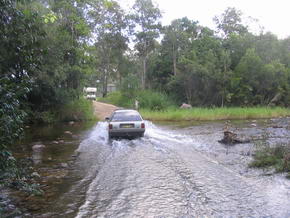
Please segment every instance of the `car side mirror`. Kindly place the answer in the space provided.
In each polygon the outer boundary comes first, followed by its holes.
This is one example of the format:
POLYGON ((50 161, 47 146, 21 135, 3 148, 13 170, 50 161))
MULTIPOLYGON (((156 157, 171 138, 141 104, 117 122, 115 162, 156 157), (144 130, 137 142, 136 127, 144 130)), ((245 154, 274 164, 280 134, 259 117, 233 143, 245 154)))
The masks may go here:
POLYGON ((105 121, 109 121, 110 119, 111 118, 107 117, 106 116, 105 121))

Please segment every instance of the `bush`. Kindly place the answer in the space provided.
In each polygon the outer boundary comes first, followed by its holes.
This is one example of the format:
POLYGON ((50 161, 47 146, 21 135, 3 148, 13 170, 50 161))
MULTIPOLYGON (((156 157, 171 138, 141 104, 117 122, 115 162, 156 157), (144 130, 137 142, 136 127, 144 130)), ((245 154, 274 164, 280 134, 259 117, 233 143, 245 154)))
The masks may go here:
POLYGON ((28 86, 24 82, 17 85, 14 79, 8 76, 0 78, 0 142, 0 184, 8 184, 12 181, 20 178, 17 173, 16 161, 12 154, 9 150, 9 146, 22 136, 23 130, 23 122, 26 115, 25 111, 22 110, 22 106, 20 101, 22 97, 26 94, 28 90, 28 86))
POLYGON ((83 98, 79 98, 81 99, 74 100, 61 107, 59 111, 56 116, 58 121, 65 121, 63 122, 70 121, 80 121, 95 120, 96 118, 94 114, 93 102, 83 98))
POLYGON ((37 112, 38 111, 32 112, 30 109, 29 113, 28 111, 29 117, 27 122, 34 123, 47 123, 45 124, 53 123, 57 121, 56 114, 51 111, 37 112))
POLYGON ((164 94, 157 92, 156 92, 149 90, 144 90, 142 91, 136 92, 131 94, 131 97, 129 97, 127 92, 116 92, 110 93, 104 98, 99 99, 99 101, 106 103, 114 104, 114 105, 126 108, 134 108, 135 100, 139 100, 139 108, 142 109, 147 109, 155 111, 160 111, 165 110, 174 104, 173 103, 172 101, 169 97, 164 94))
POLYGON ((149 109, 155 111, 159 111, 164 110, 174 104, 172 102, 170 98, 164 94, 157 92, 146 90, 143 91, 140 91, 137 95, 137 99, 139 102, 140 108, 149 109))
POLYGON ((255 167, 262 168, 269 167, 273 166, 276 170, 278 172, 290 172, 290 162, 287 158, 290 154, 290 147, 289 145, 285 145, 281 144, 283 145, 277 145, 274 147, 265 147, 255 153, 254 160, 250 163, 250 167, 255 167))
POLYGON ((100 98, 99 101, 106 103, 112 104, 121 107, 129 108, 133 107, 133 98, 130 98, 123 94, 123 92, 122 92, 116 91, 118 92, 113 92, 108 94, 105 98, 100 98))

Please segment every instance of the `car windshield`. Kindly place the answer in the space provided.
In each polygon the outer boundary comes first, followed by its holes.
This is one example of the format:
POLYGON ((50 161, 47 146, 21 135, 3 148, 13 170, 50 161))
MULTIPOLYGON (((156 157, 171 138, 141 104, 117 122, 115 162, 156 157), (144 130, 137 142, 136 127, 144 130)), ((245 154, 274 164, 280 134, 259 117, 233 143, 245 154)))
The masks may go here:
POLYGON ((124 112, 118 112, 114 114, 111 120, 112 121, 118 122, 127 121, 142 121, 142 120, 141 116, 137 113, 133 111, 131 112, 132 111, 128 111, 124 112))

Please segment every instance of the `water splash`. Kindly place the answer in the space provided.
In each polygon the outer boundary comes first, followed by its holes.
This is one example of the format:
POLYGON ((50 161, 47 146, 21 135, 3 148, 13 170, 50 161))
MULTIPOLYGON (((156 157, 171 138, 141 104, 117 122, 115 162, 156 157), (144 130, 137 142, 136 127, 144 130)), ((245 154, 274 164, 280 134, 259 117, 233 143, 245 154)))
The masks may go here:
POLYGON ((160 127, 146 120, 146 131, 144 137, 131 140, 127 139, 108 141, 107 122, 99 122, 86 139, 82 141, 77 151, 79 153, 76 170, 81 178, 62 199, 66 208, 64 215, 79 217, 163 217, 199 217, 203 216, 214 217, 285 217, 289 215, 290 210, 286 205, 290 202, 290 198, 284 191, 289 192, 290 183, 281 185, 280 191, 272 191, 273 183, 266 184, 262 179, 240 175, 238 170, 222 163, 213 157, 202 152, 208 149, 223 145, 213 144, 218 135, 214 134, 205 136, 209 139, 206 143, 206 138, 200 134, 190 134, 184 131, 160 127))

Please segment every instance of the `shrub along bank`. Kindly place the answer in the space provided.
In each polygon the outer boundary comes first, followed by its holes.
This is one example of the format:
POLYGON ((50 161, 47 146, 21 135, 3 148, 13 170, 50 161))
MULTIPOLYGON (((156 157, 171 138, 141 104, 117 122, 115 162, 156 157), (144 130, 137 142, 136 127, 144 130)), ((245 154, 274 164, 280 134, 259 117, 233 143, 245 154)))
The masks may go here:
POLYGON ((254 160, 250 163, 250 167, 265 168, 269 167, 273 167, 274 168, 276 172, 286 172, 288 173, 287 178, 289 178, 290 180, 290 144, 280 144, 282 145, 277 145, 273 147, 265 146, 264 146, 257 151, 254 156, 254 160))
POLYGON ((92 101, 83 98, 79 98, 81 99, 75 100, 67 104, 60 108, 60 109, 56 116, 57 120, 66 122, 67 121, 87 121, 96 120, 96 118, 94 114, 94 110, 93 106, 92 101))
POLYGON ((120 107, 129 108, 134 108, 135 106, 135 101, 136 99, 139 103, 139 108, 144 109, 146 109, 152 111, 163 111, 173 106, 174 102, 165 94, 148 90, 144 90, 142 91, 135 91, 134 93, 120 92, 116 92, 110 93, 106 96, 108 97, 97 99, 102 102, 113 104, 120 107))
POLYGON ((34 112, 30 111, 29 114, 30 114, 28 122, 33 123, 49 123, 62 122, 77 121, 75 122, 82 121, 87 121, 96 120, 96 118, 94 114, 94 111, 92 101, 83 98, 79 98, 68 102, 61 106, 52 110, 52 109, 47 111, 39 112, 38 111, 34 112))

